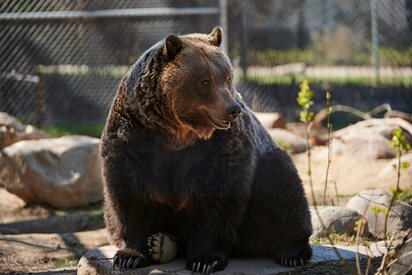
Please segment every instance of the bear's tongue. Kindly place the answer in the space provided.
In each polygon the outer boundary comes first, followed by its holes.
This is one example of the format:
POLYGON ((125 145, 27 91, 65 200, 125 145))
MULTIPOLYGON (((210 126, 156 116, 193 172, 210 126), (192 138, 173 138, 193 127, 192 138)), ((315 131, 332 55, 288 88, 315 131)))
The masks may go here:
POLYGON ((230 128, 231 127, 231 123, 228 121, 223 121, 216 118, 208 112, 207 113, 214 128, 218 129, 219 130, 226 130, 230 128))

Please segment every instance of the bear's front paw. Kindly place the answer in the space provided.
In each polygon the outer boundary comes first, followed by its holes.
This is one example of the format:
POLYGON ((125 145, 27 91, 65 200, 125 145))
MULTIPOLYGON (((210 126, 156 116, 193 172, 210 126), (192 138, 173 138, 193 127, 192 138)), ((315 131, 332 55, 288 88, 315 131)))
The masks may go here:
POLYGON ((205 256, 193 258, 187 261, 186 264, 187 268, 193 272, 199 272, 205 274, 209 274, 218 271, 222 270, 225 268, 227 264, 227 260, 220 256, 216 256, 206 255, 205 256))
POLYGON ((295 267, 304 265, 310 260, 312 253, 312 251, 309 245, 299 245, 297 246, 288 248, 278 255, 277 262, 284 266, 291 267, 295 267))
POLYGON ((155 262, 160 263, 164 263, 168 262, 172 260, 176 257, 177 253, 177 247, 176 243, 170 235, 162 233, 158 233, 151 236, 147 239, 148 250, 151 258, 155 262))
POLYGON ((113 263, 113 267, 116 267, 120 269, 133 269, 147 266, 150 264, 146 257, 139 252, 135 250, 131 249, 122 249, 117 251, 114 257, 113 263))

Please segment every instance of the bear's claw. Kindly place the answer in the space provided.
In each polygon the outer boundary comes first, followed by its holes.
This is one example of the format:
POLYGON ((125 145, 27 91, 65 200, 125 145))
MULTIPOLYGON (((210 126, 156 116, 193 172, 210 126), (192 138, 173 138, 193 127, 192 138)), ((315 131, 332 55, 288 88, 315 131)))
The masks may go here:
POLYGON ((280 262, 281 265, 288 267, 296 267, 300 266, 305 265, 306 261, 304 259, 300 258, 291 258, 281 257, 279 262, 280 262))
POLYGON ((116 267, 120 269, 133 269, 146 266, 149 264, 144 256, 140 253, 136 251, 129 249, 125 249, 117 251, 113 259, 113 267, 116 267))
POLYGON ((218 259, 217 260, 215 256, 212 260, 205 258, 197 260, 193 260, 192 264, 190 264, 190 260, 187 264, 188 268, 192 267, 190 268, 193 273, 198 272, 196 273, 208 274, 221 270, 225 267, 225 263, 221 260, 218 259))
POLYGON ((177 253, 177 246, 175 240, 170 235, 162 233, 156 233, 148 238, 147 241, 148 249, 148 253, 153 261, 159 263, 165 263, 170 261, 176 257, 177 253))
POLYGON ((209 274, 212 272, 213 272, 214 267, 218 264, 218 261, 215 261, 211 264, 203 264, 202 266, 201 262, 194 262, 192 266, 192 272, 200 272, 204 274, 209 274))
POLYGON ((284 266, 289 267, 295 267, 305 265, 310 259, 312 255, 312 250, 310 246, 310 245, 306 244, 299 244, 289 247, 280 253, 276 259, 277 262, 284 266))

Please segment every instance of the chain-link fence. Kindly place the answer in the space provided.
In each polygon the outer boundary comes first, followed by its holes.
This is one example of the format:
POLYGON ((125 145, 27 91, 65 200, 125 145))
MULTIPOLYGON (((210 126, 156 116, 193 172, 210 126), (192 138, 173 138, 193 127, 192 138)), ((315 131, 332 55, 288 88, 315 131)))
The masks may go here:
MULTIPOLYGON (((242 31, 247 31, 247 47, 245 64, 251 66, 270 67, 284 64, 301 63, 307 66, 342 66, 336 70, 317 70, 313 69, 305 72, 316 76, 325 75, 339 76, 343 74, 364 77, 412 77, 410 68, 412 64, 412 0, 371 0, 367 1, 347 0, 307 0, 275 1, 263 0, 242 2, 242 6, 247 23, 242 31), (365 66, 364 70, 351 70, 351 66, 365 66)), ((302 66, 282 67, 271 73, 280 73, 284 70, 304 70, 302 66)), ((264 71, 251 69, 251 72, 259 74, 264 71)))
POLYGON ((44 1, 3 1, 0 8, 0 111, 8 112, 26 121, 40 125, 67 124, 65 125, 103 123, 106 116, 120 79, 128 69, 147 48, 171 33, 210 32, 212 27, 219 24, 218 1, 169 1, 165 0, 147 1, 120 0, 116 1, 83 0, 79 1, 42 0, 44 1))
MULTIPOLYGON (((229 13, 229 46, 232 58, 242 69, 237 72, 245 79, 237 86, 251 107, 259 111, 279 111, 291 119, 298 119, 296 100, 298 85, 303 79, 307 79, 319 93, 315 95, 316 103, 324 103, 324 92, 329 89, 332 93, 333 103, 346 104, 367 111, 380 104, 389 103, 396 109, 408 112, 412 111, 412 0, 369 0, 365 1, 351 0, 268 0, 250 1, 234 0, 229 2, 233 13, 229 13)), ((321 105, 315 105, 315 109, 320 109, 321 105)))
MULTIPOLYGON (((89 0, 67 1, 56 0, 28 1, 8 0, 0 3, 0 109, 28 122, 44 126, 59 124, 73 125, 103 123, 121 77, 144 50, 171 33, 210 32, 213 27, 227 20, 228 52, 235 66, 244 70, 237 70, 237 75, 246 77, 248 85, 240 84, 240 92, 247 94, 258 92, 260 88, 249 83, 293 86, 303 78, 326 80, 333 84, 343 80, 358 85, 402 86, 402 95, 411 102, 410 89, 412 83, 412 0, 370 0, 366 1, 350 0, 262 0, 256 1, 236 0, 214 1, 154 0, 119 0, 111 1, 89 0)), ((272 91, 267 102, 276 101, 280 94, 272 91)), ((404 104, 399 108, 407 111, 409 107, 402 98, 404 104)))

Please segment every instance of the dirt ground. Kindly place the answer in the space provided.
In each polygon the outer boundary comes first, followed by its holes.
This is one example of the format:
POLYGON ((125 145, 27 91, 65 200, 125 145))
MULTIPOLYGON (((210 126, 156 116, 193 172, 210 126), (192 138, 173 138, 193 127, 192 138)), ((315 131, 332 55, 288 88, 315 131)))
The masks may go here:
POLYGON ((22 200, 0 187, 0 273, 24 273, 28 272, 42 274, 75 274, 78 260, 87 250, 100 246, 109 244, 106 231, 103 227, 101 204, 74 210, 58 210, 38 205, 26 206, 22 200))
MULTIPOLYGON (((330 204, 330 199, 333 199, 336 204, 336 192, 338 195, 339 205, 344 206, 349 199, 361 191, 368 189, 376 189, 381 188, 387 190, 396 186, 396 175, 394 174, 393 180, 378 177, 379 172, 387 165, 390 160, 384 159, 377 159, 373 160, 355 156, 343 155, 334 155, 330 167, 328 179, 328 185, 327 192, 330 204)), ((327 162, 327 148, 323 147, 313 147, 311 161, 312 170, 313 188, 318 197, 323 196, 325 181, 327 162)), ((311 193, 310 189, 309 178, 307 174, 308 162, 306 153, 294 155, 292 157, 303 181, 306 192, 309 198, 311 193)))

